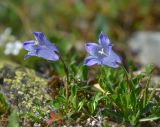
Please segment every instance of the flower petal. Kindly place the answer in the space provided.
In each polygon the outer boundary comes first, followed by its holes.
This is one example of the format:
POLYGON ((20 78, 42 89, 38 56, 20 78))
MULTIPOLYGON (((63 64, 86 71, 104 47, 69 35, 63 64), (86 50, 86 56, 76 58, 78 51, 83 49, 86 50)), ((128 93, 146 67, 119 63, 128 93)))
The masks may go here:
POLYGON ((86 49, 88 53, 89 53, 94 56, 97 56, 98 52, 100 49, 101 48, 98 44, 94 43, 86 43, 85 46, 86 49))
POLYGON ((112 50, 111 49, 110 54, 108 57, 104 57, 102 60, 102 64, 105 65, 110 66, 108 67, 118 68, 121 63, 122 62, 120 57, 112 50))
POLYGON ((34 45, 34 40, 30 40, 32 41, 27 41, 23 43, 23 48, 26 50, 30 51, 35 50, 37 46, 34 45))
POLYGON ((98 59, 93 56, 89 56, 87 57, 86 57, 84 61, 84 65, 91 66, 95 64, 100 64, 100 60, 99 62, 98 59))
POLYGON ((110 44, 111 46, 108 36, 105 35, 101 32, 99 36, 99 37, 98 41, 101 46, 104 47, 104 48, 109 46, 110 44))
POLYGON ((33 34, 35 38, 38 42, 40 45, 44 45, 46 40, 47 40, 47 39, 43 33, 44 32, 33 32, 33 34))
POLYGON ((41 47, 36 51, 38 52, 36 52, 38 57, 41 57, 48 60, 55 61, 59 59, 59 56, 52 50, 45 48, 41 47))
POLYGON ((59 51, 56 46, 52 43, 48 41, 48 43, 46 45, 49 49, 54 51, 59 52, 59 51))
POLYGON ((33 32, 34 35, 36 39, 40 45, 45 45, 50 48, 50 49, 55 51, 58 52, 59 52, 55 45, 48 40, 43 33, 44 32, 33 32))
POLYGON ((36 52, 29 52, 24 56, 24 60, 25 60, 31 56, 37 56, 36 52))

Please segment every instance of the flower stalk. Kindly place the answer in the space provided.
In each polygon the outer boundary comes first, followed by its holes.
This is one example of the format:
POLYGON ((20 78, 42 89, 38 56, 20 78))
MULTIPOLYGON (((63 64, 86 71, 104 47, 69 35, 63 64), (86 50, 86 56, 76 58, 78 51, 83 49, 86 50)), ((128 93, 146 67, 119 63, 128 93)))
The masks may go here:
POLYGON ((131 87, 129 79, 129 74, 125 67, 121 64, 120 65, 123 70, 124 70, 127 82, 128 86, 128 90, 130 91, 131 87))
POLYGON ((68 99, 68 91, 69 77, 69 72, 67 67, 61 55, 59 53, 59 59, 62 63, 64 67, 64 71, 66 75, 67 82, 64 83, 65 87, 66 96, 68 99))

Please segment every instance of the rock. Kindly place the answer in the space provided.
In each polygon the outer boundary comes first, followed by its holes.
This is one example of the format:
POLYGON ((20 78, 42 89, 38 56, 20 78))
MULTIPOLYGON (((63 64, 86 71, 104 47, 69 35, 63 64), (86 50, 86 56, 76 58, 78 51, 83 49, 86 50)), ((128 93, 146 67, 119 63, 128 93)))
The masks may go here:
POLYGON ((133 52, 137 54, 138 56, 139 61, 144 65, 149 64, 154 64, 160 67, 160 61, 159 57, 160 51, 160 32, 146 32, 140 31, 135 33, 131 36, 131 37, 128 42, 130 47, 132 51, 133 52))
POLYGON ((28 69, 16 64, 8 62, 0 62, 0 92, 4 94, 4 95, 7 99, 9 105, 13 108, 17 109, 20 119, 27 120, 32 118, 32 120, 34 119, 39 120, 43 118, 49 114, 50 110, 50 108, 48 104, 46 104, 46 101, 51 99, 47 92, 48 88, 47 85, 47 81, 41 77, 37 75, 35 71, 30 69, 28 69))

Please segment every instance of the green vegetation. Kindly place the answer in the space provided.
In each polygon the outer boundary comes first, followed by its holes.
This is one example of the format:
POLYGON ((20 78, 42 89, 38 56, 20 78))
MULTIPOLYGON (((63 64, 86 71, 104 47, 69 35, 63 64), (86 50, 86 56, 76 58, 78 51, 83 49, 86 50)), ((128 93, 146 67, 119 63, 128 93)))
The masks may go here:
MULTIPOLYGON (((113 126, 120 127, 137 126, 141 127, 150 126, 159 126, 160 122, 160 81, 155 81, 154 76, 159 76, 159 68, 149 64, 145 67, 135 60, 128 49, 126 42, 133 32, 141 30, 159 30, 158 24, 159 14, 158 9, 159 7, 156 0, 94 0, 69 0, 65 1, 61 0, 40 0, 36 1, 32 0, 5 0, 0 3, 0 92, 0 127, 24 127, 28 126, 35 127, 64 127, 68 126, 89 127, 109 127, 113 126), (27 52, 21 49, 16 55, 12 53, 6 55, 5 51, 7 43, 22 42, 25 40, 33 40, 32 32, 39 31, 43 32, 48 39, 56 45, 64 62, 58 61, 52 62, 35 57, 31 57, 24 61, 24 56, 27 52), (115 51, 122 57, 123 61, 120 67, 115 69, 104 66, 96 66, 88 67, 83 65, 84 60, 86 53, 84 44, 88 42, 96 42, 98 34, 102 31, 110 37, 111 42, 115 42, 115 51), (64 63, 66 67, 64 69, 64 63)), ((9 48, 11 52, 13 47, 9 48)))

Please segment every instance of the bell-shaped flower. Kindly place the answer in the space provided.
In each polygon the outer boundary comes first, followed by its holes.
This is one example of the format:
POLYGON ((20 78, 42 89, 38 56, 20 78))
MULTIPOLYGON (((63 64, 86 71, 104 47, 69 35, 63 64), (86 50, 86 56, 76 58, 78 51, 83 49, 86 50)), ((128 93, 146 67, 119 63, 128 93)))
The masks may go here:
POLYGON ((85 47, 87 52, 91 55, 87 57, 86 57, 84 61, 84 65, 91 66, 96 64, 101 65, 106 65, 110 67, 117 68, 121 63, 122 62, 120 57, 113 51, 112 46, 108 37, 102 33, 100 33, 98 43, 99 41, 99 44, 93 43, 86 43, 85 47))
POLYGON ((35 38, 35 40, 25 41, 23 44, 23 48, 26 50, 28 50, 28 52, 25 56, 24 59, 26 59, 31 56, 35 56, 43 58, 47 60, 54 61, 58 60, 59 58, 60 57, 56 54, 59 52, 55 45, 48 40, 42 32, 33 32, 33 34, 35 38))

